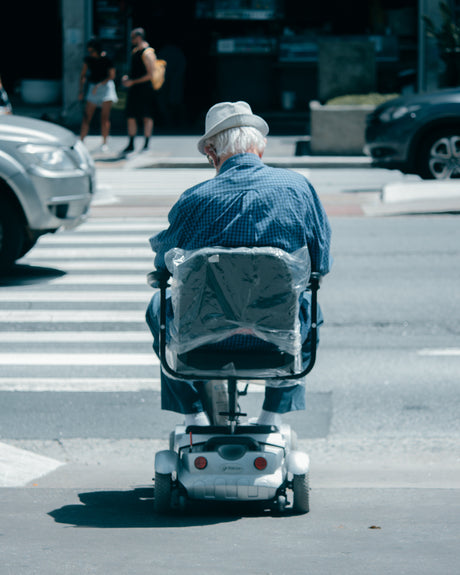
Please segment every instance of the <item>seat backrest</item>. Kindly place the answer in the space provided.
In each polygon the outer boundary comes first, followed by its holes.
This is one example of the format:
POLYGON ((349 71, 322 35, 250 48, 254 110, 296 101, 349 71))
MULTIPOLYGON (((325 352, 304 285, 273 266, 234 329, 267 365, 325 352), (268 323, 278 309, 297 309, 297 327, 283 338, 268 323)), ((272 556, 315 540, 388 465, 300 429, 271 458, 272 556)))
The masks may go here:
POLYGON ((210 343, 215 343, 236 334, 253 335, 267 341, 279 344, 280 340, 288 346, 290 352, 293 348, 288 341, 299 338, 299 295, 307 287, 310 271, 310 263, 307 248, 290 255, 279 248, 218 248, 214 247, 188 252, 175 249, 168 253, 167 262, 173 278, 171 284, 174 321, 172 337, 179 353, 210 343))

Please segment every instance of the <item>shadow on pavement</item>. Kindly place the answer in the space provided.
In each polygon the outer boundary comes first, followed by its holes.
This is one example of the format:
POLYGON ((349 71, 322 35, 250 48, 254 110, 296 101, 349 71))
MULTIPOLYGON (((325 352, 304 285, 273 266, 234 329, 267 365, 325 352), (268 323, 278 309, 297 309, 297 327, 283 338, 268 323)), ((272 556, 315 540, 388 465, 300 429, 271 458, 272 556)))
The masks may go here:
MULTIPOLYGON (((58 523, 72 525, 76 527, 105 528, 142 528, 189 527, 211 525, 238 521, 243 517, 266 516, 266 511, 260 505, 240 504, 233 502, 229 504, 224 504, 201 502, 189 505, 185 512, 173 512, 169 515, 157 515, 154 511, 154 487, 139 487, 129 491, 98 491, 78 494, 81 504, 65 506, 47 513, 58 523)), ((289 511, 285 516, 293 515, 289 511)))
POLYGON ((38 266, 16 264, 5 272, 0 274, 0 286, 17 286, 45 282, 66 275, 66 272, 58 269, 38 266))

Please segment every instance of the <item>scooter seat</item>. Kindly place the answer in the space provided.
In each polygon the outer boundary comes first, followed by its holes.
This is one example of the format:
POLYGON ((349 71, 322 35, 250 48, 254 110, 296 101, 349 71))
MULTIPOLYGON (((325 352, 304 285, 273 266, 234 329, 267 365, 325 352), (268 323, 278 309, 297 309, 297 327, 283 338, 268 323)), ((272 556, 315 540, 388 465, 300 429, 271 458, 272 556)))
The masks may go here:
POLYGON ((208 349, 197 348, 183 354, 178 355, 178 359, 182 365, 195 369, 213 371, 222 369, 229 364, 233 365, 236 370, 268 370, 280 368, 287 369, 291 366, 294 371, 294 356, 287 353, 276 351, 272 351, 266 352, 253 350, 249 351, 211 350, 209 345, 208 349))

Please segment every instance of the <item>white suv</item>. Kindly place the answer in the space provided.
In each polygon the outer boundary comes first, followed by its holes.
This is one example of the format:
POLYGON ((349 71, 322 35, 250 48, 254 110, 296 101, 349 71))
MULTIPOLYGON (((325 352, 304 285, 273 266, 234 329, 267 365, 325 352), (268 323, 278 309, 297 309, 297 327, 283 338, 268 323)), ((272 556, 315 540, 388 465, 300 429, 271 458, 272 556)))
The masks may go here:
POLYGON ((40 235, 55 231, 61 227, 76 227, 87 215, 95 189, 95 170, 93 161, 84 146, 71 131, 51 123, 13 115, 1 115, 0 120, 0 270, 8 267, 32 248, 40 235))

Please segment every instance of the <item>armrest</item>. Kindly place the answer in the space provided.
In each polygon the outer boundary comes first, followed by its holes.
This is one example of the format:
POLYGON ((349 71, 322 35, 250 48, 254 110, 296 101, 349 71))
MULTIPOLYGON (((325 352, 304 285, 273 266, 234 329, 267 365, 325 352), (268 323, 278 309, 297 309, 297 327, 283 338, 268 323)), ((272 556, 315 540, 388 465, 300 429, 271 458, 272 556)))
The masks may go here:
POLYGON ((164 285, 166 285, 171 274, 166 270, 154 270, 147 274, 147 283, 153 288, 160 288, 164 285))
POLYGON ((319 289, 322 278, 321 274, 318 272, 312 272, 310 276, 309 288, 316 291, 319 289))

